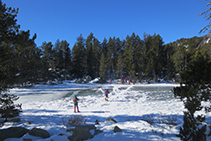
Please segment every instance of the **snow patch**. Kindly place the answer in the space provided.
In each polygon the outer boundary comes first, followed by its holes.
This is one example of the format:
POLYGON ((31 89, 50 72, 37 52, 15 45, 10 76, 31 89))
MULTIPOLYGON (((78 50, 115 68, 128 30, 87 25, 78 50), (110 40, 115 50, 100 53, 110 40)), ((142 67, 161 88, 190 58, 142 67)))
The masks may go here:
MULTIPOLYGON (((181 140, 175 135, 179 133, 179 127, 181 127, 183 123, 183 113, 184 109, 183 102, 174 98, 173 94, 171 90, 174 86, 179 86, 179 84, 167 84, 169 83, 125 85, 117 84, 97 84, 91 83, 85 84, 67 83, 53 86, 49 85, 43 86, 42 85, 31 88, 15 88, 10 90, 10 92, 19 96, 20 98, 18 102, 22 103, 23 112, 21 114, 21 123, 14 123, 16 124, 8 123, 3 125, 0 129, 8 128, 12 126, 21 126, 30 129, 35 127, 47 130, 51 135, 51 137, 45 140, 57 140, 68 141, 68 137, 71 133, 66 132, 67 128, 63 122, 64 120, 69 118, 72 116, 83 116, 86 120, 86 124, 94 124, 97 119, 101 125, 96 125, 97 129, 104 131, 90 140, 95 141, 102 141, 107 140, 111 141, 122 140, 172 140, 177 141, 181 140), (76 92, 79 99, 79 105, 80 113, 73 113, 73 107, 72 94, 76 92), (159 121, 164 121, 173 116, 177 117, 176 125, 169 125, 164 122, 159 121), (105 103, 104 96, 104 88, 111 88, 109 95, 109 101, 105 103), (114 133, 112 128, 117 125, 123 131, 120 133, 114 133), (106 118, 114 118, 118 123, 105 122, 106 118), (24 123, 28 121, 32 123, 29 125, 24 123)), ((25 137, 18 139, 13 139, 16 141, 22 141, 25 137)), ((44 140, 32 137, 29 138, 33 140, 44 140)), ((211 121, 210 115, 207 115, 207 119, 211 121)), ((94 135, 94 130, 90 132, 94 135)))

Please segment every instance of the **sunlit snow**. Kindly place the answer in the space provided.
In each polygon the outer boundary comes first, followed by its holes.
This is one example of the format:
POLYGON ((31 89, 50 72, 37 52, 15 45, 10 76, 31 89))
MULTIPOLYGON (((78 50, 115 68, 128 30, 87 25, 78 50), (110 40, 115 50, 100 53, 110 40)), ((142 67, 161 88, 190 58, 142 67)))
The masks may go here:
POLYGON ((111 84, 97 84, 91 83, 85 84, 65 83, 52 86, 37 86, 30 88, 14 88, 9 92, 19 96, 20 97, 17 103, 22 103, 21 123, 7 123, 1 128, 3 129, 12 126, 21 126, 30 129, 34 127, 45 129, 51 134, 51 138, 43 139, 27 135, 19 139, 15 139, 13 140, 21 141, 25 138, 30 138, 34 140, 44 140, 48 141, 52 139, 56 141, 60 140, 64 141, 68 141, 68 137, 71 134, 65 131, 68 127, 64 124, 64 121, 72 116, 76 116, 79 115, 85 118, 87 124, 94 124, 97 119, 101 125, 96 125, 97 129, 103 130, 103 132, 90 139, 92 141, 111 141, 122 140, 120 141, 129 140, 137 141, 144 140, 181 140, 175 135, 179 134, 179 127, 181 127, 183 123, 183 114, 184 108, 183 103, 179 100, 174 98, 172 88, 180 85, 174 84, 167 84, 163 83, 157 84, 137 84, 133 85, 111 84), (72 98, 73 94, 77 94, 79 101, 79 105, 80 113, 73 113, 73 103, 72 98), (103 93, 105 89, 110 89, 109 97, 109 101, 105 102, 103 93), (117 126, 123 131, 119 133, 114 133, 112 127, 117 126), (109 117, 115 119, 118 123, 109 123, 105 121, 109 117), (175 119, 175 125, 169 125, 169 119, 175 119), (152 125, 147 121, 151 119, 152 125), (25 122, 31 122, 32 124, 25 124, 25 122), (59 136, 60 133, 64 134, 63 136, 59 136))

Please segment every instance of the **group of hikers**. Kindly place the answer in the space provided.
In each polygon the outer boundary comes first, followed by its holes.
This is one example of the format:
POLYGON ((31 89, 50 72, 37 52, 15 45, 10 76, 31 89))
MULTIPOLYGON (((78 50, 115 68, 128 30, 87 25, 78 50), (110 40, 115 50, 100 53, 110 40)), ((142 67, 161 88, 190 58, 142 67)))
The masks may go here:
POLYGON ((127 76, 124 80, 122 77, 121 82, 122 84, 126 84, 127 83, 131 84, 132 82, 133 81, 129 78, 128 80, 127 76))
MULTIPOLYGON (((78 99, 76 94, 74 94, 73 96, 74 110, 75 114, 77 109, 77 112, 81 112, 79 110, 78 104, 78 100, 80 99, 78 99)), ((110 93, 108 89, 107 88, 104 92, 105 96, 105 101, 108 101, 108 94, 110 93)))
MULTIPOLYGON (((122 78, 121 81, 122 84, 127 84, 127 83, 131 84, 132 82, 133 81, 129 78, 125 77, 126 78, 122 78)), ((110 83, 111 85, 113 80, 111 79, 110 79, 110 83)))

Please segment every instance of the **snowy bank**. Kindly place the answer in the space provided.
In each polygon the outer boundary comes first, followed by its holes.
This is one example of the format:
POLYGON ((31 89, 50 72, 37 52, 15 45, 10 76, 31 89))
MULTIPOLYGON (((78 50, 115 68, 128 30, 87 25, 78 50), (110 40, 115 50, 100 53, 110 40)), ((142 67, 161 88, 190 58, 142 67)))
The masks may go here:
MULTIPOLYGON (((12 126, 18 126, 28 128, 26 129, 39 128, 44 129, 50 133, 50 137, 46 139, 39 138, 28 135, 18 139, 13 139, 16 141, 21 141, 24 139, 29 138, 33 140, 44 140, 48 141, 53 139, 67 141, 71 133, 65 131, 70 128, 63 122, 68 119, 69 119, 73 116, 81 116, 86 120, 86 124, 94 124, 97 119, 100 124, 95 127, 103 132, 90 139, 93 141, 101 141, 132 140, 181 140, 175 135, 179 134, 179 127, 181 127, 183 122, 183 114, 184 108, 183 104, 180 100, 175 99, 171 90, 174 86, 180 86, 177 84, 143 84, 131 85, 109 84, 82 84, 68 83, 54 86, 38 86, 31 88, 12 89, 10 92, 16 94, 20 97, 19 102, 23 104, 23 111, 20 117, 22 122, 18 123, 7 123, 2 126, 1 129, 5 129, 12 126), (74 113, 73 110, 72 94, 78 94, 80 113, 74 113), (107 88, 111 88, 108 102, 104 102, 104 97, 103 90, 107 88), (116 133, 112 130, 116 125, 123 131, 116 133), (114 118, 118 123, 108 122, 106 120, 107 118, 114 118), (32 124, 24 124, 29 121, 32 124)), ((211 120, 209 116, 207 120, 211 120)))

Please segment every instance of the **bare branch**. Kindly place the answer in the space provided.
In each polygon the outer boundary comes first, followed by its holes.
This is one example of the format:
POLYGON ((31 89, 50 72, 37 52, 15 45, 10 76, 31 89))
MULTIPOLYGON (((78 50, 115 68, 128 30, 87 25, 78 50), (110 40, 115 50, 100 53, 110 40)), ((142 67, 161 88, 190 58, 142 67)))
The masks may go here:
POLYGON ((208 25, 201 29, 199 33, 203 33, 202 32, 204 33, 205 32, 210 28, 211 24, 208 25))
POLYGON ((211 14, 209 14, 206 19, 207 20, 209 20, 211 18, 211 14))
MULTIPOLYGON (((211 11, 211 8, 209 8, 209 9, 199 14, 199 16, 205 15, 204 18, 206 18, 207 21, 211 19, 211 14, 207 13, 211 11)), ((203 33, 210 29, 211 25, 211 21, 208 25, 201 29, 199 33, 202 33, 203 31, 203 33)), ((211 4, 211 2, 208 2, 207 6, 210 6, 211 4)), ((211 30, 208 32, 211 33, 211 30)), ((206 1, 207 1, 208 0, 206 0, 206 1)))
POLYGON ((211 10, 211 8, 209 8, 209 9, 199 14, 199 16, 203 15, 209 11, 211 10))

